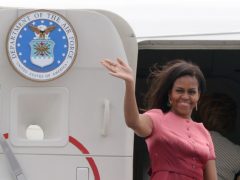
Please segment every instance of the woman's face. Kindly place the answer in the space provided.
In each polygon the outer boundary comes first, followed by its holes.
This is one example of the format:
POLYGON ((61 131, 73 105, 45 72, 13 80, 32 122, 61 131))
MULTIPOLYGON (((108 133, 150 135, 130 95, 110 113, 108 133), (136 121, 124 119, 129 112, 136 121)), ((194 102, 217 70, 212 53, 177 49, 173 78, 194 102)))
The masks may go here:
POLYGON ((184 118, 190 118, 193 109, 196 105, 199 99, 200 95, 198 88, 199 86, 197 79, 194 77, 193 77, 186 75, 187 76, 178 77, 180 78, 176 79, 170 92, 169 93, 169 99, 171 106, 171 111, 172 111, 176 114, 184 118))

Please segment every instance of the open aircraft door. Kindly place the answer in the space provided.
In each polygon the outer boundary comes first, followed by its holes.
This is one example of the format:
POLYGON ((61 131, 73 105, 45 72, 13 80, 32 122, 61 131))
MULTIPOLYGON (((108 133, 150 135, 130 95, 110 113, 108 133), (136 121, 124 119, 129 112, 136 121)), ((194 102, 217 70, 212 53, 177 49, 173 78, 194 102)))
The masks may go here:
MULTIPOLYGON (((127 61, 136 73, 137 51, 137 43, 132 30, 124 20, 111 12, 92 10, 42 10, 7 8, 0 8, 0 40, 0 50, 0 130, 20 165, 24 174, 28 180, 47 180, 51 179, 58 180, 128 180, 132 179, 133 169, 133 132, 127 128, 124 121, 123 110, 124 82, 108 75, 100 63, 101 58, 115 59, 119 57, 127 61)), ((8 161, 0 147, 0 180, 12 180, 8 167, 8 161)))

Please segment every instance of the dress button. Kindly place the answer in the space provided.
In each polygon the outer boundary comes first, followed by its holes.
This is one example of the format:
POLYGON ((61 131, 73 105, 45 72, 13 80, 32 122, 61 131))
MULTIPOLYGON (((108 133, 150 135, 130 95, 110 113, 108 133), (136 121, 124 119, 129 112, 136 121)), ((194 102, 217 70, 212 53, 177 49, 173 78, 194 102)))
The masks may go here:
POLYGON ((188 126, 187 128, 188 132, 190 129, 188 126))
POLYGON ((191 138, 191 135, 188 135, 189 138, 191 138))
POLYGON ((195 169, 195 165, 192 165, 192 168, 195 169))
POLYGON ((195 157, 191 158, 194 160, 192 161, 196 161, 196 158, 195 157))

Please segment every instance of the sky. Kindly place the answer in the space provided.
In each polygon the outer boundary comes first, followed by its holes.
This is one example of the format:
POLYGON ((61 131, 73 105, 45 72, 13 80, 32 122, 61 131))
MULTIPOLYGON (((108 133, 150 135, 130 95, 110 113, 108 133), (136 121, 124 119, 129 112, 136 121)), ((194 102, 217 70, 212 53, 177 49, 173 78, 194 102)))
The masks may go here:
POLYGON ((101 9, 111 11, 119 15, 125 19, 133 29, 137 37, 160 36, 190 34, 215 33, 221 33, 236 32, 240 31, 240 3, 236 0, 34 0, 0 0, 0 6, 5 7, 39 8, 48 9, 101 9))

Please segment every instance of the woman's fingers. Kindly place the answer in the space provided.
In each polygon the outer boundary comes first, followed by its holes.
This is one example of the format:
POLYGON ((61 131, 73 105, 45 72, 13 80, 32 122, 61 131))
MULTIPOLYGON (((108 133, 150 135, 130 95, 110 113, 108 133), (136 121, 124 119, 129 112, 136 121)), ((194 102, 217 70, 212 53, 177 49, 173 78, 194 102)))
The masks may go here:
POLYGON ((115 60, 115 62, 108 59, 103 59, 101 62, 102 65, 107 68, 110 72, 115 73, 117 73, 114 75, 124 76, 128 74, 129 73, 131 72, 128 72, 132 70, 131 69, 124 61, 119 58, 118 57, 116 62, 115 60))
POLYGON ((114 65, 117 64, 112 61, 108 59, 104 59, 103 61, 107 64, 112 65, 114 65))
POLYGON ((119 58, 117 58, 117 62, 121 65, 125 67, 128 65, 124 62, 124 61, 119 58))
POLYGON ((109 70, 109 74, 116 77, 123 79, 123 80, 132 81, 134 80, 132 73, 132 70, 128 64, 123 61, 122 60, 118 58, 115 62, 108 59, 103 59, 101 62, 101 64, 105 67, 106 67, 107 70, 109 70))
POLYGON ((105 59, 101 61, 101 64, 106 67, 109 71, 114 72, 116 72, 117 68, 117 64, 107 59, 105 59))

